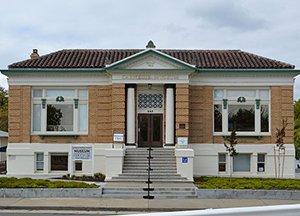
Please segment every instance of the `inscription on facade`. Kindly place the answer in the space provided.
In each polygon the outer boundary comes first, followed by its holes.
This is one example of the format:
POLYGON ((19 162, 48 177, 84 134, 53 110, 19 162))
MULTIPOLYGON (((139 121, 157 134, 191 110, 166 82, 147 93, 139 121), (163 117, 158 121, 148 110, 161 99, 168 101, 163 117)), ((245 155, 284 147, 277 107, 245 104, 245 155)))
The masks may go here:
POLYGON ((125 80, 178 80, 179 78, 179 76, 169 75, 122 75, 122 79, 125 80))

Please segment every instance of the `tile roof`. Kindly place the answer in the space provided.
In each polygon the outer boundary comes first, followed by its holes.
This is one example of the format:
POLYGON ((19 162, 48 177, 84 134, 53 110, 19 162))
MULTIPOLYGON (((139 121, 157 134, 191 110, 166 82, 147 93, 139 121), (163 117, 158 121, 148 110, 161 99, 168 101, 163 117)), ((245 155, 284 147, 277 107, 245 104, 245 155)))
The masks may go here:
MULTIPOLYGON (((296 66, 290 64, 257 55, 239 50, 181 50, 159 49, 157 50, 173 57, 202 69, 292 69, 296 66)), ((111 64, 142 51, 142 49, 65 49, 42 56, 35 59, 31 59, 11 64, 8 68, 57 68, 55 69, 64 68, 102 68, 106 65, 111 64)))

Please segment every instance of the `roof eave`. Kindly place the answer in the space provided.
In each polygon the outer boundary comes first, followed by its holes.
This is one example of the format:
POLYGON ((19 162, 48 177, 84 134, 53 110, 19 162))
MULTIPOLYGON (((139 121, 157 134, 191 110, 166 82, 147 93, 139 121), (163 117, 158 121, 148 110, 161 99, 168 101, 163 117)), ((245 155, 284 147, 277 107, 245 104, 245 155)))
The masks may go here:
POLYGON ((54 69, 50 68, 10 68, 8 69, 0 69, 0 72, 5 75, 13 74, 18 73, 62 73, 60 72, 67 73, 80 73, 85 72, 93 73, 106 72, 105 68, 52 68, 54 69))

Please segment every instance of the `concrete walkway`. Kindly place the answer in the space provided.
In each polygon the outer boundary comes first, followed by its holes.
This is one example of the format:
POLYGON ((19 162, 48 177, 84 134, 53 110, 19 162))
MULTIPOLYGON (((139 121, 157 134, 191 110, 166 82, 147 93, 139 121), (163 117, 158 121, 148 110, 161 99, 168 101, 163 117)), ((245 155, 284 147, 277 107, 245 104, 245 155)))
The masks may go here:
POLYGON ((88 198, 16 198, 0 198, 0 209, 16 209, 39 210, 76 210, 99 211, 161 211, 184 210, 191 210, 213 208, 245 207, 256 206, 276 205, 291 204, 300 204, 300 200, 275 200, 257 199, 253 200, 249 199, 181 199, 156 199, 152 200, 134 199, 114 199, 102 198, 100 199, 88 198))

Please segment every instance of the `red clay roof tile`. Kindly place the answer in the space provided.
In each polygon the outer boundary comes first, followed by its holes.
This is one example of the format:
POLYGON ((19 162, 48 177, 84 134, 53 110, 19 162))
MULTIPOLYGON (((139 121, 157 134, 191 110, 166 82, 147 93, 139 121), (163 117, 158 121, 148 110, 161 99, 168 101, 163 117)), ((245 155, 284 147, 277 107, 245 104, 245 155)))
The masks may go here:
MULTIPOLYGON (((159 49, 157 50, 173 57, 202 69, 292 69, 296 66, 260 56, 239 50, 177 50, 159 49)), ((102 68, 109 64, 116 62, 142 51, 141 49, 70 49, 66 50, 62 50, 45 55, 34 59, 30 59, 9 65, 9 68, 57 68, 55 69, 64 68, 102 68)))

